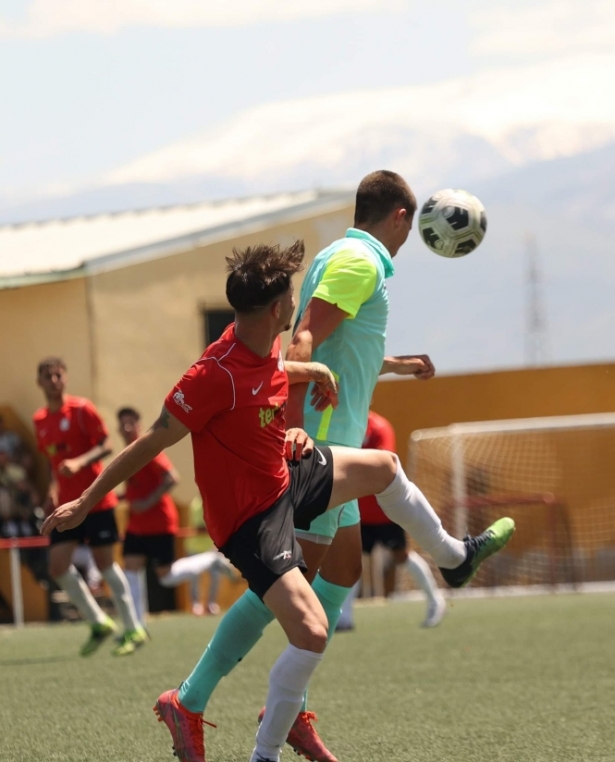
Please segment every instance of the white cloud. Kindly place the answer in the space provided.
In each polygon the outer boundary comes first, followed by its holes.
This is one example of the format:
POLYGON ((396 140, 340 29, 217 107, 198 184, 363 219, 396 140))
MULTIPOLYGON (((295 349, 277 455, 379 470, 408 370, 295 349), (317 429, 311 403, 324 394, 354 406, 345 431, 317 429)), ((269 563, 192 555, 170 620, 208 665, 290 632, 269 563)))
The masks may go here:
POLYGON ((26 21, 21 24, 5 22, 0 16, 0 36, 42 38, 68 32, 82 31, 107 34, 128 26, 149 26, 171 28, 190 28, 232 26, 260 22, 280 21, 331 15, 344 12, 394 12, 406 8, 412 0, 296 0, 32 0, 27 10, 26 21))
POLYGON ((166 182, 177 178, 207 174, 230 177, 257 178, 272 172, 286 172, 290 166, 313 167, 315 178, 327 168, 343 165, 358 154, 386 160, 389 151, 402 152, 415 175, 432 171, 460 150, 456 140, 470 138, 481 141, 482 149, 473 149, 474 161, 492 162, 496 154, 504 164, 521 165, 532 161, 568 156, 603 145, 615 138, 615 98, 604 97, 604 77, 615 78, 615 54, 579 57, 522 67, 489 71, 432 85, 351 92, 260 105, 194 138, 176 143, 130 163, 108 174, 103 180, 111 183, 166 182))
POLYGON ((475 3, 470 13, 470 22, 476 33, 470 49, 476 54, 525 56, 532 55, 566 55, 609 47, 615 45, 615 3, 611 0, 546 0, 527 6, 521 2, 499 1, 486 7, 475 3))

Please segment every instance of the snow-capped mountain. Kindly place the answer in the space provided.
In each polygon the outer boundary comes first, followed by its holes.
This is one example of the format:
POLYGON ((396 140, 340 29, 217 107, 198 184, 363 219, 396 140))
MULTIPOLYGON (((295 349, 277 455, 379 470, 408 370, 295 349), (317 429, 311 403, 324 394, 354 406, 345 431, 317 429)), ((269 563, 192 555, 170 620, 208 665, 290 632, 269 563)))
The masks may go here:
MULTIPOLYGON (((607 164, 612 162, 612 151, 604 148, 615 141, 615 98, 606 72, 615 71, 615 54, 601 54, 483 73, 430 85, 350 92, 265 104, 251 109, 201 133, 129 162, 70 194, 40 198, 15 207, 0 203, 0 222, 104 211, 311 187, 353 186, 366 172, 382 167, 393 168, 407 177, 420 197, 444 185, 497 190, 501 180, 510 183, 507 193, 529 181, 535 195, 540 186, 564 194, 595 193, 595 181, 609 183, 608 172, 600 169, 600 150, 606 150, 607 164), (582 190, 566 177, 580 171, 587 180, 582 190), (590 178, 583 155, 596 157, 596 172, 590 178)), ((584 209, 584 201, 572 201, 570 208, 584 209)))

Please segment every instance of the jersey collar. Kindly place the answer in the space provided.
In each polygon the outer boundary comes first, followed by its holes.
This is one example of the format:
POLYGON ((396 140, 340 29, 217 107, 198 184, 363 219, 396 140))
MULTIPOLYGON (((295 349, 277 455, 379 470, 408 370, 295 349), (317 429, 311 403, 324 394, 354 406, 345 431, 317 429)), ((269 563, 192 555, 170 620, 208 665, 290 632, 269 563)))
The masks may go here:
POLYGON ((349 228, 346 233, 346 238, 353 238, 362 240, 376 253, 383 265, 386 279, 394 275, 395 271, 394 265, 390 254, 384 245, 373 236, 365 231, 354 228, 349 228))

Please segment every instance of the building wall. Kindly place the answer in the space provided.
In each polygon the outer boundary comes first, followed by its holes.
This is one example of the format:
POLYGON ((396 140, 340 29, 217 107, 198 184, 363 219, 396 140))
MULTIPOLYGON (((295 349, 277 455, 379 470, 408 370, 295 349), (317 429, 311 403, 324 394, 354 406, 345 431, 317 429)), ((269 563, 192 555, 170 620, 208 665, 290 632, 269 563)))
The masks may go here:
POLYGON ((4 326, 0 334, 0 355, 2 359, 2 372, 0 376, 0 406, 7 405, 25 422, 29 422, 32 414, 44 401, 40 390, 36 384, 36 365, 45 355, 56 354, 62 356, 66 361, 70 375, 70 391, 75 394, 91 397, 93 392, 92 383, 92 356, 89 330, 87 294, 85 279, 80 278, 61 282, 0 291, 0 325, 4 326))
MULTIPOLYGON (((155 260, 96 275, 90 279, 94 319, 93 339, 96 364, 93 380, 94 399, 113 431, 116 449, 121 446, 115 431, 114 414, 123 405, 136 406, 142 413, 145 426, 157 417, 165 396, 174 383, 204 350, 202 310, 228 308, 224 294, 226 277, 224 259, 235 245, 240 248, 262 242, 275 242, 286 245, 301 237, 305 242, 308 263, 321 248, 342 235, 351 222, 352 208, 265 229, 256 230, 231 240, 224 240, 155 260)), ((194 483, 190 442, 184 439, 169 452, 182 477, 182 483, 173 494, 186 503, 197 493, 194 483)), ((296 288, 302 283, 298 277, 296 288)))

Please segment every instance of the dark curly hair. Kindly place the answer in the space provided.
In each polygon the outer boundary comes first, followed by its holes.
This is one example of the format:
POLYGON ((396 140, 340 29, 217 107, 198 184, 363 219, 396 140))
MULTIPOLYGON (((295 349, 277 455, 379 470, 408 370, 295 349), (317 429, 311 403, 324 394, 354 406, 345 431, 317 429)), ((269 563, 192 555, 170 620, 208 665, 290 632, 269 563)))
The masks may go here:
POLYGON ((233 257, 226 257, 228 276, 226 286, 226 295, 229 302, 236 312, 246 314, 254 312, 265 306, 287 291, 290 286, 293 275, 303 269, 304 245, 303 240, 297 240, 292 246, 283 249, 278 245, 261 244, 241 250, 233 249, 233 257))

